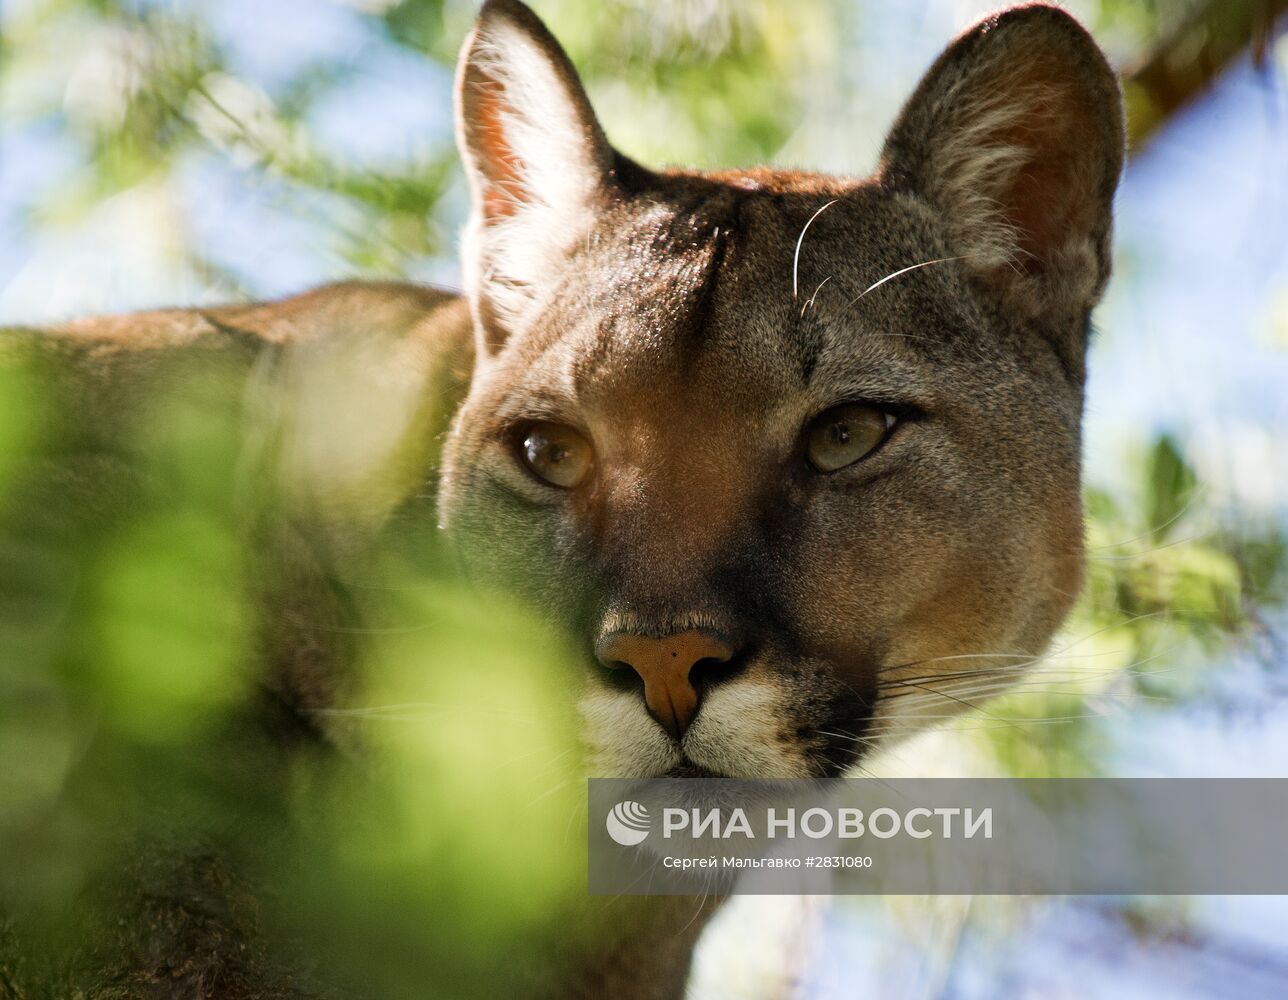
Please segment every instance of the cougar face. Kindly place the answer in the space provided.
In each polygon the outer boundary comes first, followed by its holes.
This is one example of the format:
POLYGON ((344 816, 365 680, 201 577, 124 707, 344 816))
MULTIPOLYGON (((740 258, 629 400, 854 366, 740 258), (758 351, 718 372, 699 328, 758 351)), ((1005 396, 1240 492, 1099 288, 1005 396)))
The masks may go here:
POLYGON ((475 201, 465 254, 479 360, 447 445, 439 512, 473 578, 517 590, 575 636, 583 652, 581 705, 600 774, 619 776, 706 774, 741 777, 835 776, 881 740, 980 701, 1042 652, 1076 595, 1081 580, 1080 424, 1087 317, 1108 276, 1109 209, 1122 158, 1122 124, 1115 79, 1087 34, 1059 9, 1033 5, 1002 14, 962 35, 931 69, 891 132, 877 175, 863 181, 765 170, 708 175, 644 170, 610 148, 564 54, 527 8, 511 0, 487 3, 461 57, 457 124, 475 201))

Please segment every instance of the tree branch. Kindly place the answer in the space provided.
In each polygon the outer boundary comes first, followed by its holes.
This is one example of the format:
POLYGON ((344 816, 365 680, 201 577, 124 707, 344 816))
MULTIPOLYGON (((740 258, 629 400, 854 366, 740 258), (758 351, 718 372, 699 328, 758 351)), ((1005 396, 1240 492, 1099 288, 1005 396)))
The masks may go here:
POLYGON ((1123 81, 1127 109, 1129 152, 1136 156, 1167 121, 1198 96, 1207 91, 1218 76, 1250 45, 1257 65, 1264 62, 1276 21, 1288 10, 1288 0, 1211 0, 1150 53, 1140 65, 1124 74, 1123 81))

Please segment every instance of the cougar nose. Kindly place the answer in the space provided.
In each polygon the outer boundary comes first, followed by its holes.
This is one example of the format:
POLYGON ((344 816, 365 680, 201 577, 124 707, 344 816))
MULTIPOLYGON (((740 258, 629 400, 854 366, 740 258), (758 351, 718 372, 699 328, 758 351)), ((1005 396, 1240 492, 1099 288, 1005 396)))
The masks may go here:
POLYGON ((603 665, 611 669, 629 668, 634 670, 644 682, 644 698, 650 714, 677 740, 681 737, 698 711, 699 693, 691 678, 692 669, 701 662, 725 663, 733 657, 735 650, 732 645, 709 632, 689 629, 663 638, 655 638, 629 633, 615 633, 600 640, 596 646, 596 656, 603 665))

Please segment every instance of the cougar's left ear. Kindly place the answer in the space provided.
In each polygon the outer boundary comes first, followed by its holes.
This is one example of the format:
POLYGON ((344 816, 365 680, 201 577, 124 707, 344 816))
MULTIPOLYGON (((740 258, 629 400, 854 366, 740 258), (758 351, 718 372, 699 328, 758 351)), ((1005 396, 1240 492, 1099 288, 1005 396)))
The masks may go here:
POLYGON ((1043 318, 1085 326, 1086 313, 1101 295, 1110 271, 1111 203, 1123 162, 1124 132, 1121 98, 1116 77, 1092 38, 1075 20, 1057 7, 1035 4, 1010 9, 981 22, 958 38, 934 63, 897 120, 883 151, 881 177, 887 185, 919 194, 946 223, 951 253, 961 255, 1008 308, 1019 310, 1026 319, 1043 318))
POLYGON ((595 204, 609 185, 614 157, 567 55, 537 17, 518 0, 487 0, 464 46, 459 60, 456 89, 457 139, 471 189, 472 211, 463 249, 467 287, 474 309, 482 356, 495 351, 522 322, 567 252, 586 231, 595 204))

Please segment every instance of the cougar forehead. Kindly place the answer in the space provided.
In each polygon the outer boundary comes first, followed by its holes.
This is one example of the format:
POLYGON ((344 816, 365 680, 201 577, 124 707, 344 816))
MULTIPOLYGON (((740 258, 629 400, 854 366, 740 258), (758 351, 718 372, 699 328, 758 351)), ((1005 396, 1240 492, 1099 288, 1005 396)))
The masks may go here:
POLYGON ((599 419, 663 416, 669 411, 740 406, 768 413, 785 408, 794 420, 812 405, 866 389, 875 397, 931 395, 945 386, 943 361, 990 353, 1005 361, 993 343, 971 336, 985 325, 950 260, 938 260, 939 267, 863 294, 873 284, 901 269, 933 262, 927 254, 942 251, 931 228, 895 196, 876 187, 855 185, 809 194, 757 191, 685 178, 642 209, 629 203, 597 220, 548 293, 543 311, 513 336, 495 363, 489 381, 521 380, 521 391, 567 397, 599 419))

